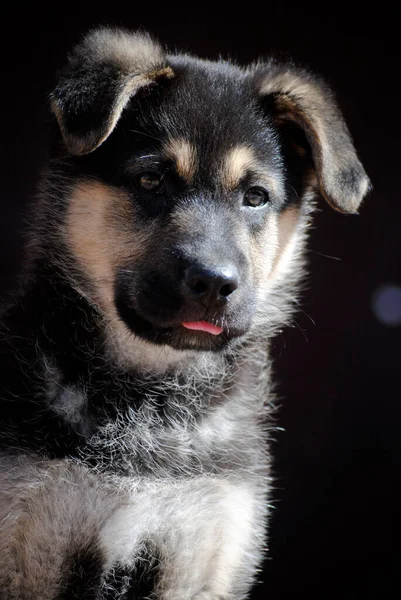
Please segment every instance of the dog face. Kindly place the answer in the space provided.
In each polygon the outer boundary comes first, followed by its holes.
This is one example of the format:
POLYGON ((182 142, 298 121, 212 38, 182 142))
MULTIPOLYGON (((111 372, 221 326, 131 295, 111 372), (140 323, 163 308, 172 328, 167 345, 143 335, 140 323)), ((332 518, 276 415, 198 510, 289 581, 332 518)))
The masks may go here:
POLYGON ((73 262, 75 285, 97 306, 113 326, 156 345, 166 345, 177 350, 220 350, 270 320, 274 304, 272 298, 294 283, 312 196, 319 193, 341 212, 355 212, 369 184, 329 90, 304 71, 269 63, 244 70, 223 62, 214 63, 183 56, 165 56, 160 47, 145 35, 132 35, 121 31, 99 30, 89 35, 74 53, 52 96, 52 107, 62 131, 64 159, 73 171, 73 183, 69 182, 62 229, 63 249, 73 262))

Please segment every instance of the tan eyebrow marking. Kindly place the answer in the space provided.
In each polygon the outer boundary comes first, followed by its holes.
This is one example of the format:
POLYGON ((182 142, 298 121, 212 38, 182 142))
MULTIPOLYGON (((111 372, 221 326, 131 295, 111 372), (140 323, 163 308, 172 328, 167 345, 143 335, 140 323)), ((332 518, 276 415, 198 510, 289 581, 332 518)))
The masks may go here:
POLYGON ((260 162, 255 156, 253 151, 249 146, 243 145, 239 145, 228 152, 222 165, 221 174, 222 182, 225 188, 229 191, 234 190, 238 185, 243 177, 249 172, 257 177, 261 184, 266 186, 269 192, 279 195, 283 193, 282 182, 279 174, 268 174, 260 162))
POLYGON ((188 141, 181 138, 169 140, 164 146, 164 153, 166 157, 173 160, 175 164, 177 173, 187 183, 191 182, 195 174, 197 167, 197 153, 195 148, 188 141))
POLYGON ((236 146, 226 155, 221 172, 222 182, 225 187, 230 190, 235 188, 250 167, 256 166, 256 162, 253 151, 247 145, 236 146))

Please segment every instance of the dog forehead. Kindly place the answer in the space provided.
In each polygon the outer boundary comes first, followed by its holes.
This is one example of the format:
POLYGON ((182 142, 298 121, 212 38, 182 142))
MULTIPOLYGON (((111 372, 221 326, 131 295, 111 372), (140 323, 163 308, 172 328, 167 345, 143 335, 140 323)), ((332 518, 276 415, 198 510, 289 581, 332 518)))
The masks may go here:
POLYGON ((261 129, 268 124, 262 119, 257 99, 243 72, 237 67, 223 63, 202 61, 198 59, 187 60, 181 59, 173 68, 175 76, 168 84, 168 91, 162 98, 162 112, 166 113, 165 125, 168 132, 173 135, 178 131, 183 135, 187 135, 195 142, 207 141, 212 142, 226 141, 228 137, 234 142, 238 142, 248 137, 256 141, 260 136, 261 129))
POLYGON ((150 104, 142 104, 140 112, 147 130, 152 132, 161 142, 163 154, 174 162, 179 173, 188 181, 201 169, 210 172, 218 167, 224 181, 229 185, 234 185, 248 169, 271 162, 277 163, 279 151, 274 129, 270 121, 263 113, 244 72, 239 68, 224 62, 210 62, 183 56, 176 56, 170 61, 175 75, 168 81, 163 89, 157 90, 150 104))

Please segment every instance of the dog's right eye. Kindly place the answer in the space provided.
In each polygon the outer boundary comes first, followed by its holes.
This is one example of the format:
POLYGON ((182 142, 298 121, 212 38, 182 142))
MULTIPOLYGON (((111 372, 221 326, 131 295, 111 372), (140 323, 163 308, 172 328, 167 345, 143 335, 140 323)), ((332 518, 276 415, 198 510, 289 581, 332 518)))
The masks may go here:
POLYGON ((163 186, 162 177, 155 173, 142 173, 135 178, 135 183, 138 188, 143 191, 148 192, 160 192, 163 186))
POLYGON ((245 193, 244 198, 244 202, 245 206, 248 206, 254 208, 258 208, 265 205, 269 200, 269 196, 267 191, 261 188, 257 187, 252 187, 245 193))

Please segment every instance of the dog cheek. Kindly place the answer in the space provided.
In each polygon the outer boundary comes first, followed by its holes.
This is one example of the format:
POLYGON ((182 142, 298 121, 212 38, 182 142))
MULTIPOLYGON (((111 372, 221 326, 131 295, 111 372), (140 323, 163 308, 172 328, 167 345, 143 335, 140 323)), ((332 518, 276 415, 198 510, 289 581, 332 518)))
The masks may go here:
POLYGON ((293 262, 297 257, 297 251, 302 246, 299 232, 299 228, 301 217, 299 208, 292 207, 285 210, 278 216, 277 223, 277 243, 275 256, 269 277, 270 281, 274 284, 276 280, 280 281, 285 277, 290 275, 294 270, 293 262))
MULTIPOLYGON (((75 188, 70 197, 64 234, 64 241, 69 253, 78 267, 74 272, 74 283, 91 302, 97 304, 104 314, 111 312, 114 299, 114 286, 117 274, 125 266, 127 271, 146 253, 147 229, 135 224, 136 218, 129 198, 122 192, 99 183, 80 182, 75 188)), ((70 271, 67 276, 72 277, 70 271)))
POLYGON ((289 276, 293 273, 293 263, 297 255, 297 249, 299 245, 298 226, 300 218, 299 209, 291 207, 278 214, 274 214, 270 215, 266 227, 261 234, 257 244, 258 248, 255 254, 255 260, 258 266, 257 270, 258 274, 258 301, 261 303, 265 302, 267 296, 273 290, 289 276))
POLYGON ((251 243, 251 256, 253 267, 253 273, 254 285, 256 292, 257 301, 262 301, 265 296, 264 290, 269 280, 277 254, 279 242, 278 227, 278 222, 277 215, 271 214, 266 221, 265 226, 253 236, 251 243))

